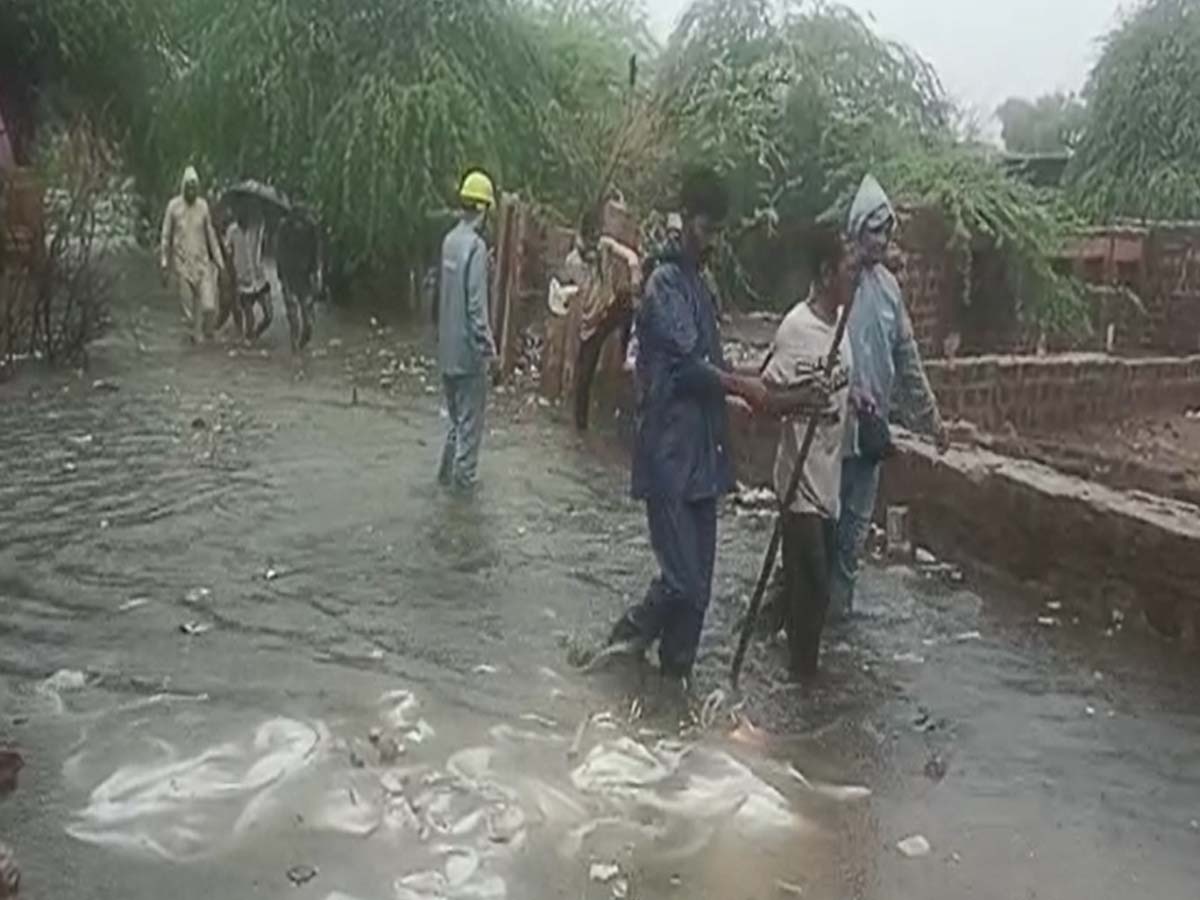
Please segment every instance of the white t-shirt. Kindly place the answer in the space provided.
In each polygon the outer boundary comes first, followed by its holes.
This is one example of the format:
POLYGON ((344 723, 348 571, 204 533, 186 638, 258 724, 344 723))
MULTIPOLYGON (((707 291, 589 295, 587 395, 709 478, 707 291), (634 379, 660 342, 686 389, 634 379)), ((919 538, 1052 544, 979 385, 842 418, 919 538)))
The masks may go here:
POLYGON ((237 278, 238 293, 247 294, 257 293, 268 284, 263 264, 264 229, 261 223, 249 225, 244 231, 235 220, 228 228, 226 235, 226 245, 230 249, 237 278))
MULTIPOLYGON (((849 379, 852 363, 849 339, 843 335, 838 361, 831 380, 835 388, 829 410, 821 416, 792 511, 836 519, 840 512, 840 489, 842 461, 849 402, 849 379)), ((764 373, 765 380, 774 387, 795 386, 822 371, 835 334, 835 327, 821 320, 806 301, 795 306, 782 322, 775 337, 771 359, 764 373)), ((808 417, 802 415, 783 421, 774 470, 775 489, 780 499, 784 496, 791 478, 792 470, 808 425, 808 417)))

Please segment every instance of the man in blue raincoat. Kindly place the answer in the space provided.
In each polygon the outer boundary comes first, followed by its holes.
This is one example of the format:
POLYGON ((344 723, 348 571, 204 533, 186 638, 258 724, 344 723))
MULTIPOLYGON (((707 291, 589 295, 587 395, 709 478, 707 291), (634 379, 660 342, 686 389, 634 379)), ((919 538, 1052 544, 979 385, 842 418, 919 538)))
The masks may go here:
POLYGON ((495 364, 496 350, 489 321, 488 274, 488 250, 482 234, 488 211, 495 207, 495 188, 489 177, 481 171, 472 171, 465 176, 460 189, 461 216, 458 224, 445 237, 442 249, 438 309, 438 357, 449 424, 440 462, 437 481, 444 486, 468 491, 476 485, 479 455, 484 431, 489 369, 495 364))
POLYGON ((728 206, 728 193, 718 176, 710 170, 698 169, 686 173, 681 193, 682 229, 679 240, 666 249, 646 281, 636 323, 639 345, 636 361, 637 424, 632 473, 632 494, 645 502, 651 542, 660 569, 643 602, 627 611, 611 632, 610 645, 626 644, 638 654, 658 639, 662 674, 674 684, 684 684, 691 674, 711 593, 716 544, 717 501, 734 487, 726 404, 727 395, 739 396, 758 409, 767 404, 767 389, 759 378, 733 373, 724 359, 715 300, 701 269, 717 240, 728 206))
POLYGON ((896 213, 878 181, 868 174, 863 181, 851 208, 847 234, 859 258, 859 275, 848 326, 853 359, 851 407, 841 481, 841 507, 837 537, 837 556, 832 578, 830 618, 843 618, 851 613, 860 560, 872 521, 879 483, 881 463, 892 452, 887 424, 892 412, 893 398, 899 401, 897 411, 910 426, 933 437, 942 453, 948 448, 948 436, 926 375, 898 282, 884 263, 896 224, 896 213))

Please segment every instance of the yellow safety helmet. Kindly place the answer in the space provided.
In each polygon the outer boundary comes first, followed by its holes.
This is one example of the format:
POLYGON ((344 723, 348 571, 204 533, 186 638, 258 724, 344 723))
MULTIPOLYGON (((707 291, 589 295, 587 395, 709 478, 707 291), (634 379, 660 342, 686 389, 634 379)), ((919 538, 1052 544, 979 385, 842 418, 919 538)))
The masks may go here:
POLYGON ((490 208, 495 206, 495 190, 492 180, 483 171, 475 170, 470 172, 464 177, 459 194, 461 200, 465 203, 473 203, 490 208))

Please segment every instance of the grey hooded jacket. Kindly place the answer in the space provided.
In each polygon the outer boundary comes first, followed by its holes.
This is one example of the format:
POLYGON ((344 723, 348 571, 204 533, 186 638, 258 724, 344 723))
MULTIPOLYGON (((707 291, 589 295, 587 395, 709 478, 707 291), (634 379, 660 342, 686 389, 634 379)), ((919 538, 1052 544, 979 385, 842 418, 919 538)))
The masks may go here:
MULTIPOLYGON (((852 396, 857 403, 870 403, 885 419, 890 417, 895 397, 897 410, 906 425, 929 434, 935 434, 941 424, 936 401, 924 370, 908 313, 904 305, 899 283, 883 263, 866 267, 860 272, 848 325, 853 357, 852 396)), ((868 229, 896 219, 894 210, 879 181, 867 174, 860 187, 849 214, 848 235, 855 244, 863 244, 868 229)), ((847 439, 847 455, 858 455, 856 422, 852 416, 847 439)))

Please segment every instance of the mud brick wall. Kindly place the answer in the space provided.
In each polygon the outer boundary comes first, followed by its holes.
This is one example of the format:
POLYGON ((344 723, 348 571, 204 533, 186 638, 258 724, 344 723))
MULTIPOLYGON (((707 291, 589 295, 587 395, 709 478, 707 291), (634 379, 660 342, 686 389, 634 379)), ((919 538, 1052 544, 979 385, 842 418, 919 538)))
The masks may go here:
POLYGON ((898 252, 890 263, 900 283, 918 343, 923 354, 929 357, 942 356, 943 344, 951 329, 956 301, 956 293, 961 287, 960 267, 955 258, 947 249, 950 233, 940 213, 926 209, 900 211, 901 222, 897 238, 898 252))
POLYGON ((899 455, 885 466, 882 498, 877 511, 891 504, 909 505, 914 539, 942 554, 963 555, 1079 602, 1078 611, 1105 623, 1114 608, 1135 614, 1161 634, 1185 638, 1194 647, 1200 611, 1200 520, 1194 506, 1162 498, 1132 494, 1062 474, 1032 462, 1007 458, 983 450, 955 449, 940 459, 930 446, 898 432, 899 455))
POLYGON ((1035 357, 993 356, 927 362, 927 371, 945 416, 966 419, 986 430, 1001 430, 1010 423, 1022 431, 1064 427, 1100 421, 1117 421, 1135 415, 1200 407, 1200 357, 1128 359, 1094 354, 1070 354, 1059 356, 1035 357))
POLYGON ((1187 223, 1175 225, 1156 225, 1150 231, 1146 245, 1147 294, 1144 298, 1149 316, 1144 343, 1153 348, 1175 353, 1194 353, 1200 350, 1200 224, 1187 223))

